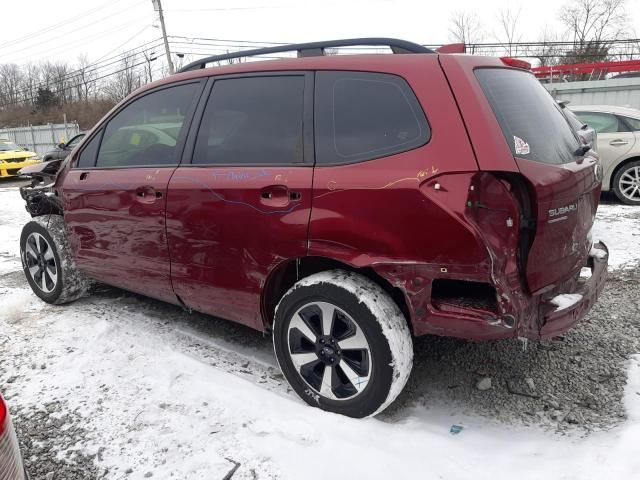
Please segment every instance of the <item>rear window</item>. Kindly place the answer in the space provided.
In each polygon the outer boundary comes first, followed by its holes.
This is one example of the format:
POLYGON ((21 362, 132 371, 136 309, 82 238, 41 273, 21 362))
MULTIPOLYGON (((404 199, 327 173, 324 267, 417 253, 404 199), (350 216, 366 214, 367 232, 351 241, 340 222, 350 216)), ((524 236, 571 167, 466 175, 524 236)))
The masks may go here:
POLYGON ((550 95, 534 76, 527 72, 509 69, 476 69, 475 74, 487 99, 491 106, 513 155, 517 157, 550 164, 561 164, 575 161, 574 153, 580 145, 577 138, 560 108, 550 95))

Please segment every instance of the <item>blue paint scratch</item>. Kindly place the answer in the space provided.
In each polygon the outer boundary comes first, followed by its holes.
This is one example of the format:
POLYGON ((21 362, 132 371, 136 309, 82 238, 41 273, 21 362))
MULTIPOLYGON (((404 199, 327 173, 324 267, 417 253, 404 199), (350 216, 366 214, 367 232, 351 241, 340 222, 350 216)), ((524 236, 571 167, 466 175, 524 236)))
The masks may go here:
POLYGON ((242 171, 240 172, 236 171, 218 172, 212 172, 211 175, 215 177, 226 177, 230 180, 237 181, 253 179, 261 178, 266 177, 270 175, 269 171, 265 169, 261 169, 260 171, 254 172, 246 172, 242 171))

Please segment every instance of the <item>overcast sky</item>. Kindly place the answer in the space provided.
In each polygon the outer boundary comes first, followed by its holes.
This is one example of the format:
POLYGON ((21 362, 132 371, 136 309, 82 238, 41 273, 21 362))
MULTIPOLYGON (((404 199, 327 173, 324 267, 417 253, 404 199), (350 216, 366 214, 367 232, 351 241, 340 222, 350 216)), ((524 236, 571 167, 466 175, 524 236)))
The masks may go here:
MULTIPOLYGON (((520 27, 523 41, 537 41, 546 26, 560 33, 563 29, 556 17, 563 0, 522 1, 518 0, 449 0, 443 1, 415 0, 326 0, 322 1, 286 0, 162 0, 169 35, 238 40, 289 42, 368 36, 390 36, 427 44, 439 44, 450 40, 449 25, 453 11, 475 11, 484 25, 486 41, 496 41, 499 32, 496 15, 501 8, 520 9, 520 27)), ((160 36, 151 0, 34 0, 12 1, 7 15, 3 15, 3 26, 0 38, 0 63, 19 63, 66 59, 74 63, 79 54, 87 54, 90 62, 137 46, 160 36)), ((628 21, 636 36, 640 35, 640 0, 628 0, 628 21)))

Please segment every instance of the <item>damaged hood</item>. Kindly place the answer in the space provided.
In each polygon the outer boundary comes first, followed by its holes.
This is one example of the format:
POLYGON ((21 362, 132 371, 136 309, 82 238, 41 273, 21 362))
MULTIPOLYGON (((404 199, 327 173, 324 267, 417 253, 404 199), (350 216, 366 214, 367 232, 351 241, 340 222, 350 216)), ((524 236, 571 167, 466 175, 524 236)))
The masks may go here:
POLYGON ((46 176, 55 177, 60 169, 63 159, 51 160, 53 161, 43 162, 39 163, 22 168, 19 172, 20 175, 25 176, 46 176))

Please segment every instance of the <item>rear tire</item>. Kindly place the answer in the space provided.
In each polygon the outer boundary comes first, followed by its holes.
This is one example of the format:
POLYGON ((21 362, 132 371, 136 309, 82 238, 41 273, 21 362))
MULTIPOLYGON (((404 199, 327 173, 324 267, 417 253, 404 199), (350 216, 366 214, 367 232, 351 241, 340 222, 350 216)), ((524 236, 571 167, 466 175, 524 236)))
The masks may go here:
POLYGON ((640 161, 632 161, 622 166, 615 174, 613 182, 613 188, 616 195, 621 202, 630 205, 640 205, 640 161))
POLYGON ((64 304, 75 300, 83 295, 87 290, 88 282, 79 272, 76 267, 75 260, 69 245, 63 217, 58 215, 35 217, 23 227, 20 241, 21 257, 24 272, 28 282, 36 295, 44 301, 51 304, 64 304))
POLYGON ((352 272, 333 270, 312 275, 297 282, 282 298, 277 307, 274 322, 274 349, 282 372, 298 395, 310 405, 332 412, 358 418, 375 415, 392 403, 405 386, 412 368, 413 354, 412 338, 404 316, 393 300, 380 286, 363 276, 352 272))

